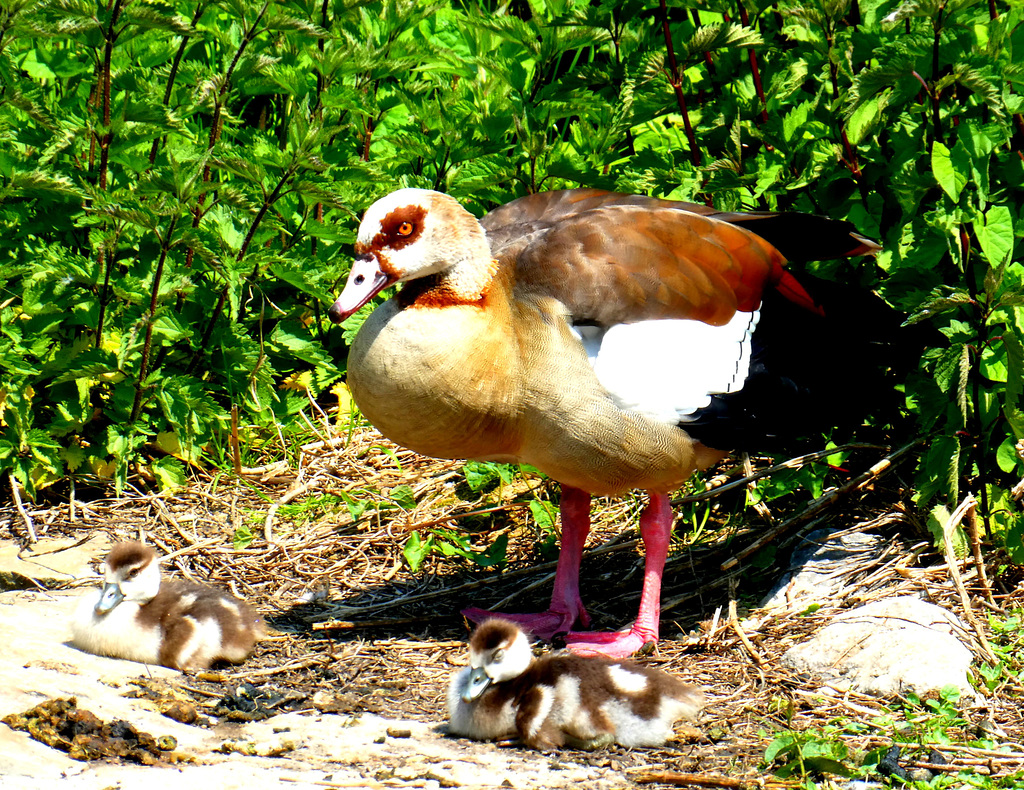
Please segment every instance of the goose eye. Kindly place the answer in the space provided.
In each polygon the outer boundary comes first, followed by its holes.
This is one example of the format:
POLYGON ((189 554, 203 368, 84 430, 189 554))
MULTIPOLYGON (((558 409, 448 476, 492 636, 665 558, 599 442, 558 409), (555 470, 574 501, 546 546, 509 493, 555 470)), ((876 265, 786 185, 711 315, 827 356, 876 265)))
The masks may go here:
POLYGON ((137 577, 141 569, 136 568, 129 571, 126 578, 129 580, 131 580, 137 577))
POLYGON ((405 237, 410 235, 413 231, 414 227, 412 223, 408 221, 403 221, 397 229, 397 233, 401 236, 405 237))
POLYGON ((505 650, 500 648, 494 651, 493 657, 493 661, 498 662, 502 661, 505 655, 505 650))

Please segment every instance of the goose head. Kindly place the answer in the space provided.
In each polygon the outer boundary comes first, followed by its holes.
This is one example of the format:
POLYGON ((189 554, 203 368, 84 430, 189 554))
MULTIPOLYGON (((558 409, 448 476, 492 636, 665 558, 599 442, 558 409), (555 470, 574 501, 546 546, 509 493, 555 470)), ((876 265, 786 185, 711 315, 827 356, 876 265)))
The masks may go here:
POLYGON ((458 302, 478 298, 492 275, 491 251, 484 232, 478 221, 455 200, 447 195, 426 189, 406 188, 392 193, 372 204, 366 211, 359 227, 355 249, 356 255, 345 289, 329 311, 330 318, 337 324, 346 319, 387 286, 435 275, 445 278, 449 291, 458 302))
POLYGON ((124 601, 134 602, 141 605, 147 603, 157 595, 160 587, 160 572, 156 554, 153 548, 135 541, 116 544, 107 557, 104 564, 104 585, 95 608, 96 614, 105 614, 124 601))
POLYGON ((533 662, 533 656, 527 636, 518 626, 506 620, 490 619, 481 624, 474 632, 469 643, 470 671, 462 692, 462 701, 469 702, 478 699, 491 684, 510 680, 523 674, 533 662))

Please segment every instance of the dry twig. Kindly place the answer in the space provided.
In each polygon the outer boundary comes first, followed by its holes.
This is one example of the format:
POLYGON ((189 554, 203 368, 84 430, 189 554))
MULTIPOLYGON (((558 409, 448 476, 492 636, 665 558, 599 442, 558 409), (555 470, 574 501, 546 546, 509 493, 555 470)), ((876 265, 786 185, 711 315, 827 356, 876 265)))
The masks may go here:
POLYGON ((773 790, 777 788, 792 788, 802 786, 802 782, 787 780, 766 780, 759 777, 755 778, 749 778, 729 777, 717 775, 668 772, 649 772, 631 775, 632 780, 639 784, 662 784, 717 788, 726 788, 732 790, 746 790, 750 788, 763 788, 767 790, 773 790))
POLYGON ((15 506, 22 519, 25 526, 29 542, 33 544, 37 542, 38 539, 35 532, 33 519, 29 514, 24 506, 20 493, 19 484, 15 476, 13 470, 9 474, 10 485, 15 506))
POLYGON ((969 597, 959 570, 959 563, 955 555, 952 543, 952 535, 956 528, 969 512, 976 508, 977 502, 972 494, 968 494, 947 521, 943 530, 943 542, 944 552, 950 575, 959 595, 965 618, 973 629, 978 639, 986 659, 994 666, 999 663, 990 646, 982 628, 973 611, 969 597))
POLYGON ((724 572, 731 570, 742 561, 773 541, 794 526, 808 520, 841 498, 862 488, 892 469, 895 464, 922 441, 915 440, 880 460, 866 471, 839 488, 830 490, 810 503, 803 511, 775 527, 745 549, 723 563, 720 568, 724 572))

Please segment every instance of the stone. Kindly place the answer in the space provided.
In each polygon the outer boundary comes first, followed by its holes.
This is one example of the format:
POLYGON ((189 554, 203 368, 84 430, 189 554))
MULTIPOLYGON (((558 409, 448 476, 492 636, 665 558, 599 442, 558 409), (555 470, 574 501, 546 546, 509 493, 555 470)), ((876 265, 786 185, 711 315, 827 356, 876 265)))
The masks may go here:
POLYGON ((0 591, 23 589, 56 588, 76 580, 94 578, 99 585, 100 577, 92 565, 104 557, 109 550, 111 544, 105 533, 95 532, 87 540, 62 538, 41 540, 24 550, 13 542, 0 543, 0 591))
POLYGON ((974 691, 967 677, 973 654, 956 635, 967 631, 957 617, 945 609, 912 596, 898 596, 875 601, 840 614, 806 641, 789 649, 782 657, 784 665, 797 672, 809 673, 822 678, 835 688, 886 697, 913 692, 920 696, 951 686, 958 688, 963 698, 973 699, 974 691))
POLYGON ((789 571, 777 584, 761 603, 762 608, 773 610, 803 611, 813 604, 833 603, 839 587, 836 577, 847 564, 854 563, 863 564, 865 559, 881 555, 888 542, 879 536, 871 533, 856 533, 841 534, 846 531, 822 529, 809 533, 792 553, 789 571))

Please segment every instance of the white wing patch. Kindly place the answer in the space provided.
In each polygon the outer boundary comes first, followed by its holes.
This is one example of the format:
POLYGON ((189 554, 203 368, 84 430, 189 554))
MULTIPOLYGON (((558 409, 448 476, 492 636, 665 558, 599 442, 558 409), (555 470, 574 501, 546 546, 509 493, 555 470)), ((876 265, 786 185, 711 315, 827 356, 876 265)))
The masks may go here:
POLYGON ((529 737, 535 737, 550 713, 555 700, 555 691, 551 686, 539 684, 535 687, 539 692, 540 697, 537 710, 534 715, 528 723, 526 729, 529 737))
POLYGON ((727 324, 717 327, 699 321, 677 319, 644 321, 610 327, 575 326, 573 330, 581 340, 599 381, 620 408, 641 413, 668 425, 694 419, 693 413, 710 405, 711 395, 740 391, 748 375, 751 356, 751 338, 759 318, 759 310, 751 313, 737 312, 727 324))
POLYGON ((611 680, 614 686, 624 692, 629 693, 638 693, 643 691, 647 686, 648 682, 646 677, 640 673, 632 672, 620 666, 614 665, 608 665, 608 672, 611 680))

